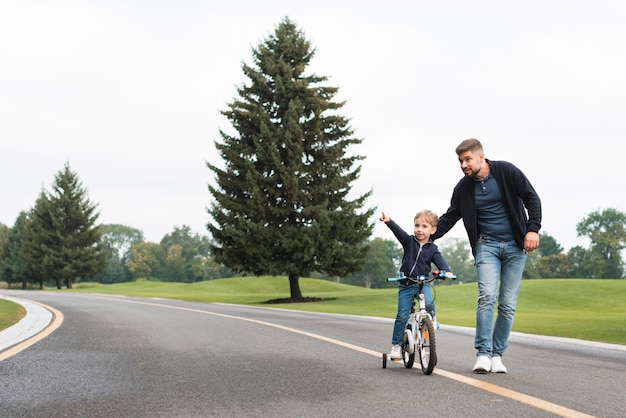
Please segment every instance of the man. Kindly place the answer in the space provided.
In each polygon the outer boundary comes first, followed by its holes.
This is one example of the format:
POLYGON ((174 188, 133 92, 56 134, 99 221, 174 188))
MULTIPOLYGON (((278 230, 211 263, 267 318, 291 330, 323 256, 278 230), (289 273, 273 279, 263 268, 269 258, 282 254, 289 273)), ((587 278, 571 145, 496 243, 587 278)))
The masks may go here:
POLYGON ((479 293, 476 311, 476 324, 475 347, 477 351, 477 360, 472 370, 476 373, 506 373, 507 369, 502 362, 502 356, 507 349, 509 335, 512 327, 522 275, 528 252, 538 249, 542 215, 540 199, 533 187, 521 170, 507 161, 492 161, 484 157, 482 145, 477 139, 469 139, 462 142, 456 149, 461 168, 465 175, 454 188, 449 209, 439 219, 437 230, 432 236, 433 240, 442 237, 462 218, 475 260, 479 293), (498 313, 494 326, 494 310, 497 295, 498 313))

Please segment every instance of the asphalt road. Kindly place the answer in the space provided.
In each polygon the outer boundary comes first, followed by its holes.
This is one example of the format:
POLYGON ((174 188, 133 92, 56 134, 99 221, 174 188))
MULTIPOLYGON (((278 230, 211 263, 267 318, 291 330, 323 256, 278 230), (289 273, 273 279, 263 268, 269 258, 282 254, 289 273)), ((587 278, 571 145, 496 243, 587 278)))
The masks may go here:
POLYGON ((63 324, 46 337, 0 362, 0 417, 370 417, 393 416, 470 417, 514 417, 573 416, 626 417, 626 350, 622 348, 514 336, 504 359, 510 373, 475 375, 470 371, 474 361, 473 330, 444 326, 437 333, 438 368, 430 376, 396 363, 381 369, 381 352, 389 349, 392 320, 354 317, 227 305, 56 292, 2 292, 48 305, 63 313, 63 324))

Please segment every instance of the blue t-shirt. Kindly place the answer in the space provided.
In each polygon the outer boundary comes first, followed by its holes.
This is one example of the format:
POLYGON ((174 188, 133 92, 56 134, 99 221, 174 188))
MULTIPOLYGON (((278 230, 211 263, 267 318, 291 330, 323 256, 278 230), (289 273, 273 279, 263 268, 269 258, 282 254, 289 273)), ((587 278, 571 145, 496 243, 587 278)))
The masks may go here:
POLYGON ((513 234, 509 219, 506 213, 499 187, 496 180, 490 173, 486 178, 482 180, 474 179, 475 183, 475 196, 478 231, 479 235, 484 235, 497 240, 504 241, 509 241, 513 240, 513 234))

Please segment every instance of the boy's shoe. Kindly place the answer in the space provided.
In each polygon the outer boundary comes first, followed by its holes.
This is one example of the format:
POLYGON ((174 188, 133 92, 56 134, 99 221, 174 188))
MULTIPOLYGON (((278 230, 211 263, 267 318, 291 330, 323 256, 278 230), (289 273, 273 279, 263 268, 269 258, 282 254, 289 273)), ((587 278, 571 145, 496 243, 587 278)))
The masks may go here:
POLYGON ((402 357, 401 349, 400 345, 394 344, 396 345, 392 345, 391 351, 389 355, 389 358, 392 360, 400 360, 402 357))
POLYGON ((475 364, 473 368, 473 372, 479 374, 485 374, 491 371, 491 360, 489 356, 483 355, 479 355, 481 356, 478 356, 475 364))
POLYGON ((433 324, 435 329, 437 330, 440 329, 440 324, 437 320, 435 315, 432 319, 433 324))
POLYGON ((495 356, 491 358, 491 370, 489 370, 493 373, 507 373, 507 368, 503 365, 501 356, 495 356))

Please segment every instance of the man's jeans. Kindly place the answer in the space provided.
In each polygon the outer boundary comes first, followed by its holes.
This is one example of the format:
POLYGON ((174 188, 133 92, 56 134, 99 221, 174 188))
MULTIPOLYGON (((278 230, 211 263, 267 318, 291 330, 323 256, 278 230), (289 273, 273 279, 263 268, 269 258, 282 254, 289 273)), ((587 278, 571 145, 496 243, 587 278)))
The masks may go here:
POLYGON ((476 312, 476 324, 475 347, 478 351, 476 355, 501 356, 507 349, 509 336, 512 326, 523 272, 527 256, 524 250, 513 241, 502 242, 497 240, 481 237, 478 242, 476 249, 476 265, 479 294, 476 312), (494 308, 497 296, 498 305, 498 314, 494 325, 494 308), (498 290, 499 278, 500 285, 498 290))
MULTIPOLYGON (((392 339, 392 344, 402 344, 404 338, 403 336, 410 313, 414 296, 417 295, 418 289, 418 283, 410 283, 407 285, 399 284, 398 297, 398 307, 396 319, 394 325, 392 339)), ((434 317, 435 313, 435 307, 430 290, 430 285, 424 285, 423 292, 425 297, 426 307, 427 311, 434 317)), ((418 302, 416 299, 416 309, 418 309, 418 302)))

